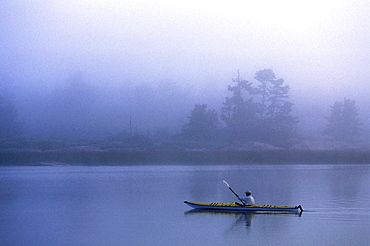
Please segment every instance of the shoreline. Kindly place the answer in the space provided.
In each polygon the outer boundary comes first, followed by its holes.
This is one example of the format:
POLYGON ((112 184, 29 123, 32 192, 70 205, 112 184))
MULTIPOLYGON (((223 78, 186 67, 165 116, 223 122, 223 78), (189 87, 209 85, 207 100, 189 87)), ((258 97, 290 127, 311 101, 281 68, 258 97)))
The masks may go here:
POLYGON ((370 151, 366 150, 183 150, 179 151, 147 150, 95 150, 87 149, 76 151, 63 151, 59 150, 51 151, 30 150, 18 151, 4 151, 0 152, 0 166, 38 166, 44 166, 63 165, 65 162, 69 165, 89 165, 93 166, 100 165, 137 165, 151 163, 155 163, 184 164, 188 163, 197 164, 208 164, 212 163, 217 164, 237 163, 252 164, 370 164, 370 151))

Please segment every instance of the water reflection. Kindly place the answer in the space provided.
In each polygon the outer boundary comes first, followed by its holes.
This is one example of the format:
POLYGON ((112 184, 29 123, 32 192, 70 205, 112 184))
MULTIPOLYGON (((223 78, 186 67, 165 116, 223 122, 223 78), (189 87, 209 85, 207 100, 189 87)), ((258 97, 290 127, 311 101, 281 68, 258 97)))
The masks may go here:
POLYGON ((71 167, 0 167, 0 245, 173 245, 175 241, 177 245, 369 245, 370 240, 368 231, 370 219, 370 212, 364 208, 370 207, 369 187, 370 165, 270 165, 192 166, 183 166, 71 167), (247 186, 252 189, 258 204, 292 205, 301 203, 305 210, 303 215, 291 213, 245 213, 190 210, 188 206, 182 203, 184 199, 206 202, 229 202, 237 200, 222 182, 225 178, 236 192, 242 192, 247 186))
POLYGON ((233 224, 228 230, 229 231, 238 228, 244 227, 248 229, 252 227, 253 221, 255 218, 255 216, 269 216, 267 215, 276 216, 290 216, 288 215, 301 217, 303 212, 302 211, 298 213, 286 212, 238 212, 232 211, 234 212, 222 211, 213 211, 207 210, 193 209, 188 211, 187 211, 183 214, 186 216, 196 215, 203 216, 222 216, 230 218, 232 218, 233 224))
POLYGON ((252 226, 252 221, 254 218, 255 214, 253 213, 251 214, 237 214, 238 218, 236 219, 235 226, 244 225, 245 225, 247 229, 252 226))

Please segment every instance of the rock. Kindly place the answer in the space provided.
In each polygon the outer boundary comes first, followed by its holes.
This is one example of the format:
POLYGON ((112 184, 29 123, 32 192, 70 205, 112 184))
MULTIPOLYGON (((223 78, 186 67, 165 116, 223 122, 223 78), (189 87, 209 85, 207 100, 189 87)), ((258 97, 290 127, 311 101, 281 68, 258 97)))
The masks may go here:
POLYGON ((251 151, 270 150, 284 150, 283 148, 277 147, 270 144, 258 142, 246 142, 244 143, 235 145, 227 146, 221 149, 222 150, 231 151, 229 150, 236 151, 251 151))
POLYGON ((316 150, 318 151, 325 150, 369 150, 370 148, 367 144, 363 143, 352 143, 337 141, 310 141, 306 140, 308 141, 303 141, 299 144, 295 144, 291 149, 296 150, 316 150))
POLYGON ((76 146, 72 147, 64 148, 54 150, 50 150, 46 152, 102 152, 103 150, 97 147, 93 146, 76 146))

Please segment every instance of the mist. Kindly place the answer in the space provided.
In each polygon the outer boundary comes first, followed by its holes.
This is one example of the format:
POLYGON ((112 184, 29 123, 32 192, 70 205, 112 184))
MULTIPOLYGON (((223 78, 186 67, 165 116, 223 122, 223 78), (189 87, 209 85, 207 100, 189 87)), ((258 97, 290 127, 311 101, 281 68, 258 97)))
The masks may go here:
POLYGON ((366 141, 369 141, 370 131, 369 97, 370 87, 369 79, 370 35, 369 19, 370 1, 310 1, 304 2, 276 1, 223 1, 216 3, 201 3, 197 1, 98 1, 15 1, 5 0, 0 3, 0 40, 2 47, 0 51, 0 95, 12 101, 16 107, 26 135, 34 137, 102 137, 117 134, 123 131, 134 131, 152 135, 161 130, 175 135, 188 120, 188 116, 195 104, 207 104, 209 108, 219 111, 228 93, 227 88, 239 71, 243 78, 252 82, 255 72, 264 69, 272 69, 278 78, 283 78, 290 87, 289 100, 294 103, 293 114, 299 118, 298 128, 302 136, 320 138, 326 123, 324 116, 330 115, 330 107, 334 102, 348 98, 356 101, 366 141))

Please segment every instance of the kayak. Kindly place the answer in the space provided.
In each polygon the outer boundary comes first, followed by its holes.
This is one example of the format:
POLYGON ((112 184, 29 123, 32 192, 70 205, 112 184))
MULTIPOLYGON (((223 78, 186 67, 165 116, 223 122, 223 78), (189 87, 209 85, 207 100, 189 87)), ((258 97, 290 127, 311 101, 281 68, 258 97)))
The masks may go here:
POLYGON ((244 205, 237 203, 199 203, 184 201, 184 203, 195 209, 204 210, 219 210, 226 211, 249 212, 282 212, 301 213, 303 210, 301 206, 302 205, 294 206, 296 207, 283 206, 261 205, 244 205))

